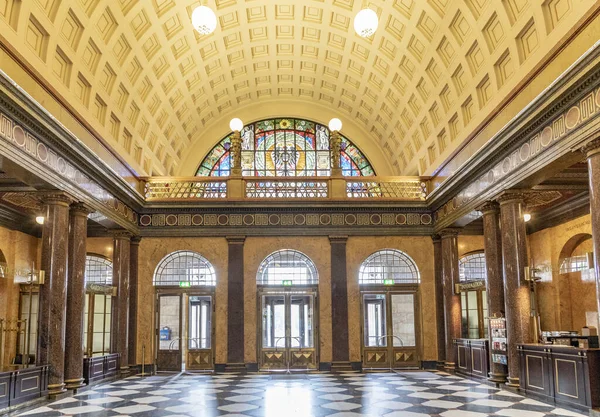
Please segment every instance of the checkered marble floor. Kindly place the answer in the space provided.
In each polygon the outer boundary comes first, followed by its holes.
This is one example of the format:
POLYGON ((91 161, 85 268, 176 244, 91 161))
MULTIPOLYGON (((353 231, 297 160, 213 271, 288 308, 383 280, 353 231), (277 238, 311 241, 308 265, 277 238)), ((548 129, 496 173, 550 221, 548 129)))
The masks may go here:
POLYGON ((50 416, 79 415, 88 417, 105 416, 124 416, 147 417, 161 416, 180 417, 247 416, 261 417, 324 416, 348 417, 359 416, 420 417, 428 416, 461 417, 503 416, 514 417, 580 416, 584 415, 475 382, 441 372, 407 372, 405 373, 335 374, 326 373, 295 375, 249 374, 189 375, 136 377, 96 386, 84 392, 17 415, 26 416, 50 416))

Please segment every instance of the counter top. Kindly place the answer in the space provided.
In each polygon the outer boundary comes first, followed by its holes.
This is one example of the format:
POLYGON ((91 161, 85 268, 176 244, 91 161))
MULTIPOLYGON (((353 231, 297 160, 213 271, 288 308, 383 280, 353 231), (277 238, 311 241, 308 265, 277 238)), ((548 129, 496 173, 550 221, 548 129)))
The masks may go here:
POLYGON ((534 343, 528 344, 518 344, 517 347, 519 349, 527 348, 528 349, 537 349, 535 350, 544 349, 550 349, 554 351, 564 350, 573 351, 600 351, 600 348, 582 348, 565 345, 550 344, 534 343))
POLYGON ((39 366, 35 365, 10 365, 6 366, 0 366, 0 374, 18 372, 26 370, 32 370, 40 368, 47 367, 47 365, 43 365, 39 366))

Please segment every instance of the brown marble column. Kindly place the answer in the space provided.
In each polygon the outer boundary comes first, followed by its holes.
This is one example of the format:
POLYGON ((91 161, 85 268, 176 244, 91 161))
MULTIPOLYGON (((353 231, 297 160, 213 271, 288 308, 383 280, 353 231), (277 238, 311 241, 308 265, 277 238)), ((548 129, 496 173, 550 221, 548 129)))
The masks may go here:
MULTIPOLYGON (((484 244, 486 267, 486 285, 488 309, 488 316, 493 317, 505 317, 504 285, 503 276, 502 253, 502 244, 499 220, 499 205, 494 202, 487 202, 480 210, 483 214, 484 244)), ((492 331, 488 324, 488 334, 490 341, 490 365, 489 380, 497 384, 506 382, 507 372, 507 366, 502 364, 493 363, 491 356, 491 344, 492 331)))
POLYGON ((37 364, 50 364, 49 385, 49 395, 55 395, 65 392, 64 375, 66 315, 67 281, 68 235, 69 225, 69 206, 72 201, 67 195, 60 193, 47 195, 44 200, 45 218, 42 235, 41 269, 45 272, 45 282, 40 288, 38 343, 38 351, 37 364))
POLYGON ((67 292, 66 313, 69 324, 66 329, 65 346, 65 378, 66 388, 75 390, 84 386, 83 369, 83 342, 84 324, 85 284, 86 243, 87 235, 87 217, 91 210, 81 203, 71 205, 68 250, 68 277, 67 292))
POLYGON ((530 285, 525 276, 525 267, 528 266, 525 223, 523 217, 523 195, 517 192, 506 192, 499 197, 501 218, 500 222, 504 279, 505 306, 507 330, 508 370, 508 386, 519 387, 519 379, 520 363, 517 348, 517 344, 527 343, 531 342, 530 322, 530 285))
POLYGON ((444 366, 446 370, 454 370, 456 362, 456 353, 454 347, 454 340, 461 337, 461 313, 460 296, 455 291, 455 284, 459 282, 458 255, 458 229, 446 229, 441 232, 442 269, 443 281, 444 309, 445 335, 445 362, 444 366))
POLYGON ((120 354, 120 371, 121 375, 127 375, 129 372, 128 346, 129 340, 129 304, 130 282, 130 245, 131 235, 127 232, 117 232, 114 237, 113 262, 113 285, 117 287, 117 291, 116 304, 113 300, 114 305, 113 312, 112 340, 113 352, 120 354))
POLYGON ((594 258, 594 274, 596 283, 596 287, 598 311, 600 312, 600 137, 586 144, 583 150, 587 158, 589 181, 590 207, 593 242, 594 258))
POLYGON ((227 368, 232 370, 240 368, 244 366, 244 258, 244 247, 245 237, 241 236, 227 237, 228 247, 228 322, 227 334, 228 346, 227 368))
POLYGON ((437 342, 437 364, 438 368, 443 368, 446 357, 445 330, 444 305, 443 265, 442 264, 442 244, 441 237, 437 235, 432 236, 434 252, 434 272, 435 290, 436 312, 437 342))
POLYGON ((331 294, 332 346, 332 369, 337 370, 349 369, 349 339, 348 316, 348 305, 346 247, 347 240, 347 236, 330 236, 331 256, 331 294))
POLYGON ((134 367, 137 366, 136 351, 137 343, 137 317, 138 295, 138 258, 139 246, 141 238, 136 236, 131 239, 130 244, 130 260, 129 283, 129 324, 128 333, 129 337, 128 352, 129 365, 134 367))

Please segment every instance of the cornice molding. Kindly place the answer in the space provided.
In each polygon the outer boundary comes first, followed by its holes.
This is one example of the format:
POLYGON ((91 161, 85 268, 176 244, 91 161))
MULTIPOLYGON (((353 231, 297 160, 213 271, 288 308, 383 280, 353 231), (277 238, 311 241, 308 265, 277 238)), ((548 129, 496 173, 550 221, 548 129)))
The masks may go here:
POLYGON ((597 138, 592 140, 583 145, 581 149, 582 151, 586 156, 586 158, 589 158, 599 153, 600 153, 600 137, 597 138))

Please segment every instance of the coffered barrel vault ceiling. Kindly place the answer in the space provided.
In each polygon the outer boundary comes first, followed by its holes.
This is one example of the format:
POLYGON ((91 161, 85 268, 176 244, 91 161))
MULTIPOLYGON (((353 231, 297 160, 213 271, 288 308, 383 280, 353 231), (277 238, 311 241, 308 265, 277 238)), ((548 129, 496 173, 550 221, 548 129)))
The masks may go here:
POLYGON ((192 175, 205 153, 227 133, 229 118, 242 115, 247 122, 278 115, 285 106, 297 115, 326 123, 331 115, 344 119, 344 132, 360 146, 379 171, 394 174, 428 174, 499 104, 597 2, 593 0, 383 0, 367 2, 348 0, 282 0, 262 1, 210 0, 203 3, 214 9, 220 22, 215 34, 200 37, 190 25, 190 14, 200 1, 182 0, 0 0, 0 38, 13 52, 85 120, 142 175, 192 175), (367 3, 380 17, 380 28, 371 39, 360 38, 353 32, 353 16, 367 3))

